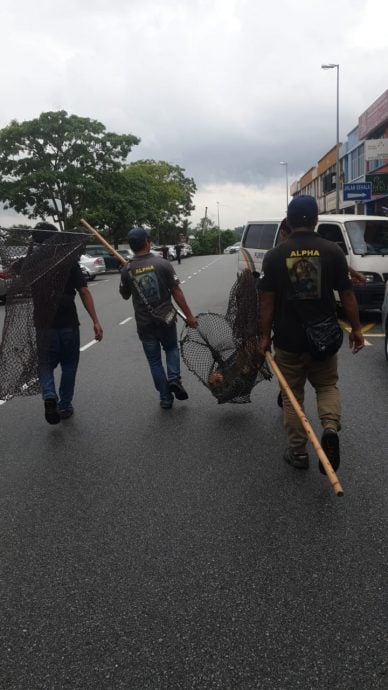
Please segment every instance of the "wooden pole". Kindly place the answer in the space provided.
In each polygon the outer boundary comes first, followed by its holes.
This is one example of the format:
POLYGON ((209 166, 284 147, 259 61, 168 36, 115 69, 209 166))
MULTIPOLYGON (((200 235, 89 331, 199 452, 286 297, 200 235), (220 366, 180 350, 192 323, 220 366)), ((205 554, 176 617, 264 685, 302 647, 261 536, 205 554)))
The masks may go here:
POLYGON ((99 241, 101 243, 118 259, 125 265, 127 264, 127 261, 107 242, 103 236, 88 223, 83 219, 81 219, 80 223, 85 227, 93 234, 94 234, 99 241))
POLYGON ((283 391, 289 399, 291 404, 300 420, 315 451, 324 468, 328 478, 336 495, 340 497, 343 496, 344 492, 336 474, 327 456, 323 450, 315 434, 302 409, 283 375, 269 351, 266 351, 266 358, 270 364, 274 372, 277 377, 283 391))

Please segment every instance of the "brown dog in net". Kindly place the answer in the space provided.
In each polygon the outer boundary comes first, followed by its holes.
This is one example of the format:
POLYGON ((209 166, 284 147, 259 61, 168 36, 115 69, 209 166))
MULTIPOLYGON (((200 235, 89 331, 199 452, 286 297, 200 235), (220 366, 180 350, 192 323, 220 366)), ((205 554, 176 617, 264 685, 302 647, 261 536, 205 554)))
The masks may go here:
POLYGON ((231 290, 226 315, 211 313, 202 313, 197 316, 198 328, 192 329, 186 326, 181 337, 181 351, 183 360, 187 366, 211 392, 220 404, 228 402, 235 403, 247 403, 251 401, 250 396, 253 387, 262 380, 269 380, 272 376, 264 357, 259 350, 259 319, 258 296, 254 278, 250 271, 246 270, 240 274, 231 290))

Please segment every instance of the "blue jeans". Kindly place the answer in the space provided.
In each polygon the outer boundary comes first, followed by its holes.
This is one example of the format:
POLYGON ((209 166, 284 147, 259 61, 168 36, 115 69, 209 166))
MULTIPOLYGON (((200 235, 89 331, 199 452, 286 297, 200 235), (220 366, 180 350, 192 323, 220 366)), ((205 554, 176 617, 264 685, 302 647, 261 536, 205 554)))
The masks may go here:
POLYGON ((161 400, 171 400, 172 396, 168 386, 169 382, 180 378, 180 357, 177 339, 177 330, 174 323, 171 327, 159 326, 155 327, 152 333, 148 333, 140 336, 144 351, 148 361, 153 379, 155 387, 159 392, 161 400), (167 375, 162 362, 161 353, 161 347, 164 349, 166 358, 167 375))
POLYGON ((54 398, 58 400, 55 386, 54 371, 59 363, 62 368, 59 391, 59 410, 72 409, 72 402, 80 353, 80 340, 79 327, 75 328, 51 329, 37 331, 38 354, 39 364, 38 370, 43 400, 54 398))

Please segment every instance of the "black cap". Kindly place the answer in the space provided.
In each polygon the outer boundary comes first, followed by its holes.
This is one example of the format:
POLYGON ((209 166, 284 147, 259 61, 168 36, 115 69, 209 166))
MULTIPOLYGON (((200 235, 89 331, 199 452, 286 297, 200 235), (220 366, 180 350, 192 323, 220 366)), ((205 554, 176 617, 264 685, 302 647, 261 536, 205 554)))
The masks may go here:
POLYGON ((149 239, 149 235, 145 229, 139 226, 131 229, 127 235, 129 244, 131 249, 135 252, 140 251, 144 247, 146 243, 149 239))
POLYGON ((287 221, 292 228, 307 227, 316 222, 318 215, 318 206, 314 197, 307 195, 302 195, 294 198, 289 204, 287 214, 287 221))

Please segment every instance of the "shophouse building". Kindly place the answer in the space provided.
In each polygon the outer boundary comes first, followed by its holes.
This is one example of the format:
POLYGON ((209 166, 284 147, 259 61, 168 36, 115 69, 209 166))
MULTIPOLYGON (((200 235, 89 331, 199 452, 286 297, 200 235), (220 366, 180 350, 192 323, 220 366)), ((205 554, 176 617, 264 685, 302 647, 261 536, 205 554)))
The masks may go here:
MULTIPOLYGON (((340 145, 340 212, 373 215, 388 215, 388 89, 358 118, 358 124, 348 133, 346 141, 340 145), (365 191, 365 183, 370 183, 371 195, 370 200, 365 191)), ((336 213, 336 146, 333 146, 323 157, 298 180, 291 185, 290 192, 293 197, 302 194, 312 194, 317 200, 320 213, 336 213)))

